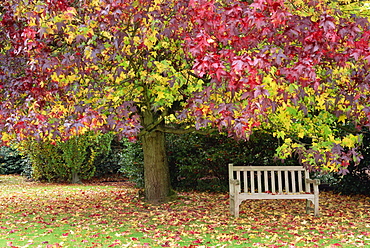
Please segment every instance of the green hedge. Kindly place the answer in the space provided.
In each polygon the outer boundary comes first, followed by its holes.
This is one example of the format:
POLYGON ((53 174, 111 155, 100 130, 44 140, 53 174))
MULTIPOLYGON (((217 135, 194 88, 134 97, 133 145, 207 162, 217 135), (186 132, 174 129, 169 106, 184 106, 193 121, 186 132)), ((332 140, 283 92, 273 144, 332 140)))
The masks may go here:
MULTIPOLYGON (((80 173, 82 178, 99 177, 110 174, 122 173, 136 183, 138 187, 143 187, 143 155, 140 142, 132 143, 125 140, 117 141, 111 133, 99 136, 87 136, 74 143, 59 145, 36 143, 30 144, 28 155, 33 156, 33 167, 27 156, 22 156, 16 149, 4 146, 0 147, 0 174, 20 174, 37 179, 53 181, 67 181, 71 179, 71 168, 67 166, 66 156, 73 157, 72 151, 82 158, 80 162, 80 173)), ((207 135, 189 134, 181 135, 167 134, 166 140, 172 187, 178 190, 227 191, 228 187, 228 179, 227 164, 232 163, 239 165, 279 165, 283 162, 274 159, 274 154, 279 141, 267 133, 261 132, 255 132, 248 141, 238 141, 220 134, 207 135)), ((370 178, 369 174, 370 168, 370 134, 365 133, 362 151, 364 158, 358 166, 350 165, 348 175, 340 176, 334 174, 322 175, 315 173, 316 177, 336 188, 338 192, 345 194, 359 194, 370 195, 370 178)), ((297 165, 297 160, 293 158, 285 161, 285 165, 297 165)), ((70 159, 68 163, 75 163, 75 159, 70 159)))
MULTIPOLYGON (((281 165, 281 160, 274 160, 275 149, 277 148, 278 140, 267 133, 257 132, 247 141, 237 141, 224 135, 217 134, 209 135, 201 135, 192 133, 183 135, 167 134, 166 137, 167 153, 171 176, 171 181, 172 187, 178 190, 190 190, 211 191, 215 192, 228 190, 228 164, 233 163, 236 165, 281 165)), ((121 167, 120 171, 126 175, 140 187, 143 187, 143 156, 140 143, 131 143, 123 140, 125 149, 121 155, 121 167)), ((284 162, 287 165, 292 165, 296 163, 295 158, 284 162)))
POLYGON ((137 187, 142 188, 144 187, 144 164, 143 160, 144 160, 142 147, 140 142, 130 142, 126 139, 122 139, 121 143, 123 146, 123 150, 119 154, 120 159, 119 163, 120 167, 119 172, 124 174, 127 177, 133 182, 135 183, 137 187))
MULTIPOLYGON (((248 141, 239 141, 221 134, 205 135, 192 134, 182 135, 168 135, 167 140, 167 146, 169 163, 171 171, 172 184, 174 188, 183 190, 192 189, 203 191, 228 191, 228 164, 232 163, 235 165, 280 165, 282 161, 274 159, 275 150, 278 144, 278 140, 266 133, 262 132, 255 132, 248 141)), ((285 161, 286 165, 296 163, 296 160, 285 161)))
POLYGON ((37 180, 43 180, 57 182, 62 182, 69 181, 75 183, 80 182, 80 179, 89 179, 94 175, 96 170, 95 161, 98 156, 108 154, 110 149, 110 145, 113 135, 109 134, 101 134, 87 133, 87 134, 71 137, 70 139, 53 143, 51 142, 36 141, 32 140, 23 142, 21 147, 23 153, 29 157, 32 163, 32 177, 37 180))
POLYGON ((108 175, 117 174, 120 167, 121 154, 123 149, 122 143, 114 139, 114 134, 104 134, 96 135, 88 134, 85 136, 71 139, 65 142, 61 142, 54 144, 44 142, 28 141, 24 143, 19 147, 23 155, 17 149, 5 146, 0 146, 0 174, 20 174, 30 179, 53 181, 71 181, 71 164, 80 163, 80 173, 82 178, 101 177, 108 175))

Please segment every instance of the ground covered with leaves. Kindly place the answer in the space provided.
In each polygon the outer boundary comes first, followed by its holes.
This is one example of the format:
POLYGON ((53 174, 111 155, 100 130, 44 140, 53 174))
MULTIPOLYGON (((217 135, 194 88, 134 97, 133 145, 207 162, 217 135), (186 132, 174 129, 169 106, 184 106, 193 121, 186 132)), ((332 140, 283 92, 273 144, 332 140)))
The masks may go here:
POLYGON ((321 217, 305 214, 305 200, 252 200, 242 204, 240 218, 232 218, 228 212, 228 195, 191 192, 180 192, 179 197, 171 202, 161 205, 151 205, 143 201, 138 195, 138 190, 126 182, 100 182, 81 185, 46 184, 24 181, 21 177, 9 176, 0 176, 0 247, 174 247, 370 247, 370 198, 362 196, 343 196, 326 192, 320 193, 320 203, 321 217))

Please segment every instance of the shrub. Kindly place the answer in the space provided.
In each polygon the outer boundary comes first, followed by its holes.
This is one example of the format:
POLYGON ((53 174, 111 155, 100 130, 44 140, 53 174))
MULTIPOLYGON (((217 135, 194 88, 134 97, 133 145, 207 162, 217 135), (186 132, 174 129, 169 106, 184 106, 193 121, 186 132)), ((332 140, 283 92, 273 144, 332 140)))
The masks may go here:
POLYGON ((357 194, 370 195, 370 136, 369 132, 364 134, 363 144, 361 152, 363 156, 363 158, 357 166, 352 163, 348 166, 349 173, 343 176, 340 176, 338 181, 335 185, 337 191, 343 194, 349 195, 353 194, 357 194))
POLYGON ((14 148, 6 146, 1 146, 0 149, 0 174, 20 174, 23 172, 24 168, 28 166, 29 162, 27 158, 23 156, 14 148))
POLYGON ((102 143, 109 145, 107 144, 110 144, 110 148, 106 147, 105 150, 107 152, 100 152, 96 157, 94 161, 95 168, 96 168, 95 172, 94 177, 102 177, 111 175, 119 173, 120 166, 121 154, 123 148, 123 144, 112 135, 110 136, 104 136, 109 139, 102 143))
POLYGON ((133 143, 128 141, 126 138, 121 141, 123 148, 120 153, 118 153, 120 159, 119 162, 120 167, 119 172, 123 173, 127 177, 133 182, 140 188, 144 187, 144 162, 143 151, 140 142, 133 143))
POLYGON ((338 178, 334 172, 328 173, 317 172, 313 172, 311 173, 310 174, 310 178, 317 179, 319 179, 321 185, 328 185, 333 186, 338 183, 338 178))
POLYGON ((27 156, 23 156, 22 158, 23 164, 22 168, 21 175, 27 178, 27 179, 31 179, 33 178, 33 174, 32 163, 29 157, 27 156))
MULTIPOLYGON (((219 134, 207 135, 190 134, 182 135, 167 135, 168 156, 173 187, 179 189, 193 189, 203 191, 228 191, 228 164, 232 163, 236 165, 281 165, 282 161, 274 159, 275 151, 278 145, 278 140, 268 133, 256 131, 248 141, 237 141, 224 135, 219 134)), ((284 161, 284 165, 293 165, 298 162, 293 158, 288 160, 284 161)))
POLYGON ((370 166, 365 163, 360 163, 360 165, 356 166, 352 164, 348 167, 349 171, 349 173, 339 178, 339 180, 337 184, 335 184, 336 188, 337 191, 341 193, 346 195, 357 194, 369 195, 370 197, 370 166))
POLYGON ((72 137, 68 140, 55 142, 56 143, 30 140, 22 143, 21 150, 30 157, 32 164, 32 177, 37 180, 58 181, 69 181, 73 183, 79 183, 81 179, 89 179, 94 175, 96 168, 94 162, 96 157, 101 154, 107 154, 110 149, 110 143, 112 139, 112 134, 98 134, 88 133, 86 134, 72 137))

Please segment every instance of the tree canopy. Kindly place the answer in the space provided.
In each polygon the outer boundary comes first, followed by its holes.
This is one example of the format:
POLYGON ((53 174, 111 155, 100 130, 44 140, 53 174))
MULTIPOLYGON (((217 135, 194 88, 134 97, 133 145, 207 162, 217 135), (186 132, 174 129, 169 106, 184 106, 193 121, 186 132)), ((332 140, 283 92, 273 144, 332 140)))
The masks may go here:
MULTIPOLYGON (((360 157, 355 148, 361 141, 360 129, 369 125, 369 63, 370 59, 369 46, 369 21, 365 18, 342 15, 339 11, 309 2, 304 6, 315 10, 311 16, 306 9, 299 10, 296 5, 293 12, 289 10, 293 7, 283 1, 256 1, 249 5, 237 3, 225 6, 218 6, 210 1, 198 1, 190 15, 194 26, 192 31, 197 34, 188 39, 187 45, 195 60, 193 69, 200 75, 211 75, 213 84, 225 88, 232 98, 237 99, 238 104, 229 102, 229 108, 222 112, 215 108, 211 115, 223 114, 224 118, 232 121, 220 123, 239 133, 243 133, 254 125, 261 125, 273 130, 276 136, 282 138, 284 142, 278 150, 281 158, 285 158, 294 152, 298 153, 301 162, 311 168, 321 167, 327 170, 344 172, 349 160, 357 161, 360 157)), ((198 118, 204 120, 205 115, 199 113, 198 118)))
POLYGON ((79 1, 65 0, 36 1, 32 0, 10 0, 1 7, 0 46, 0 127, 3 141, 30 138, 52 142, 65 139, 91 130, 114 131, 133 140, 139 137, 144 145, 144 162, 147 172, 146 191, 154 190, 151 199, 163 197, 170 189, 159 190, 169 184, 168 173, 163 142, 163 133, 200 131, 212 128, 239 138, 247 138, 254 128, 265 128, 284 141, 277 152, 282 159, 296 152, 302 164, 309 168, 345 172, 349 161, 361 159, 356 148, 361 142, 361 129, 368 128, 370 115, 369 98, 370 31, 368 18, 343 13, 320 1, 287 1, 257 0, 253 2, 201 0, 178 1, 166 0, 83 0, 79 1))

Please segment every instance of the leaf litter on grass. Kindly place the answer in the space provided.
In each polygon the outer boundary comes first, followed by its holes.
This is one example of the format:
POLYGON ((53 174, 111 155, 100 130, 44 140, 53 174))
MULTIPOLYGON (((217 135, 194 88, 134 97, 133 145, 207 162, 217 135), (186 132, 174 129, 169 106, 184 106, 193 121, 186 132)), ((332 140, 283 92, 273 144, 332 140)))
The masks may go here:
POLYGON ((240 218, 232 218, 229 213, 228 195, 196 192, 178 192, 178 199, 161 205, 152 205, 145 202, 138 196, 138 191, 132 185, 125 182, 109 183, 97 183, 81 185, 49 184, 26 182, 18 177, 10 183, 0 177, 0 247, 174 247, 370 247, 370 198, 362 196, 343 196, 328 192, 320 192, 320 217, 305 214, 305 200, 253 200, 243 203, 241 207, 240 218))

